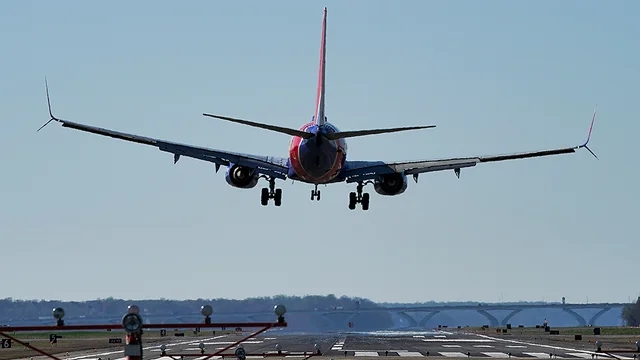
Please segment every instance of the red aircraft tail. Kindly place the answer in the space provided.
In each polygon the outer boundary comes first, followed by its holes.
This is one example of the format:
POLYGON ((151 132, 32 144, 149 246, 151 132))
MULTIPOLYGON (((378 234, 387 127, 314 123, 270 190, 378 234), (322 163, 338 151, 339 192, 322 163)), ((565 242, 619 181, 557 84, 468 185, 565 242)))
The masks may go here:
POLYGON ((325 122, 325 72, 326 50, 326 29, 327 9, 325 6, 323 14, 322 27, 321 33, 320 56, 318 75, 316 106, 314 118, 317 125, 323 125, 325 122))

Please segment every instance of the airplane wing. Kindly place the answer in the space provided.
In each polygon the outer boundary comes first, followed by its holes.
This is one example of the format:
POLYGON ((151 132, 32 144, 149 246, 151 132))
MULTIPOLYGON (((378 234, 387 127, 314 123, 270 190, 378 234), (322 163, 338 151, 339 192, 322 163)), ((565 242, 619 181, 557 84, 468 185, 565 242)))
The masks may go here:
POLYGON ((279 157, 263 156, 224 151, 189 145, 121 132, 64 120, 55 117, 52 113, 48 89, 48 85, 46 84, 47 99, 49 110, 50 120, 37 130, 39 131, 52 121, 56 121, 60 123, 65 127, 118 139, 156 147, 162 151, 174 154, 174 164, 183 156, 210 162, 215 164, 216 172, 219 170, 220 166, 229 166, 232 164, 248 167, 255 169, 257 173, 272 176, 283 180, 287 178, 288 167, 287 165, 288 159, 279 157))
POLYGON ((577 146, 546 150, 499 155, 480 156, 457 158, 439 159, 399 162, 367 161, 347 161, 346 180, 347 183, 356 182, 373 179, 381 175, 396 173, 402 173, 406 175, 412 175, 416 183, 420 173, 448 170, 454 170, 457 177, 460 177, 460 168, 472 167, 481 163, 528 158, 562 154, 573 153, 578 149, 585 148, 597 159, 597 157, 588 146, 596 114, 595 109, 593 115, 586 142, 577 146))

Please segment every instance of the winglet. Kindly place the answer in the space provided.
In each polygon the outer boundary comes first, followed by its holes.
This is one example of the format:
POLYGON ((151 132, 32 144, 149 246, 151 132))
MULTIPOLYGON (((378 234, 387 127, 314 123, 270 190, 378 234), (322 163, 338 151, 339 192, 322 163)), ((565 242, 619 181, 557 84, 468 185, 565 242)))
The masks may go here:
POLYGON ((46 92, 48 109, 50 117, 50 118, 45 124, 40 127, 37 131, 38 132, 52 121, 61 121, 61 120, 55 117, 52 113, 51 105, 50 102, 50 98, 49 94, 48 85, 46 77, 45 78, 45 88, 46 92))
POLYGON ((586 148, 597 160, 598 158, 594 152, 588 147, 588 143, 590 139, 592 132, 593 126, 595 121, 597 109, 597 104, 596 104, 592 118, 587 138, 584 144, 580 145, 579 148, 586 148))

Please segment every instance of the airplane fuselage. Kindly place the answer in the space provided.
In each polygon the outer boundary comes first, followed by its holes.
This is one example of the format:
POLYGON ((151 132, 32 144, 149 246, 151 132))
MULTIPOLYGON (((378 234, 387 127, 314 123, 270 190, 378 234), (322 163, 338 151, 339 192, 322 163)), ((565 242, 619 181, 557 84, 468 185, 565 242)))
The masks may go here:
POLYGON ((305 139, 295 136, 291 139, 289 150, 289 177, 301 181, 316 184, 330 183, 338 176, 343 168, 346 161, 347 151, 346 139, 328 140, 317 133, 335 133, 339 131, 335 126, 327 122, 320 125, 313 121, 303 125, 299 130, 309 132, 318 135, 309 139, 305 139))

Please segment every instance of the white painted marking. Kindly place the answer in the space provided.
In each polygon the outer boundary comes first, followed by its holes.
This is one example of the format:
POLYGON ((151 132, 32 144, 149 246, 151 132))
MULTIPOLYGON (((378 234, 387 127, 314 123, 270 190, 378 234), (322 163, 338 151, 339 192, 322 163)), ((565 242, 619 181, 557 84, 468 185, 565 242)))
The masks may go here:
POLYGON ((425 338, 425 336, 423 335, 414 335, 413 338, 425 338))
POLYGON ((442 344, 442 347, 451 348, 458 348, 462 347, 460 345, 450 344, 442 344))
POLYGON ((419 352, 401 351, 403 352, 398 351, 398 355, 400 356, 413 357, 420 357, 424 356, 419 352))
POLYGON ((507 345, 504 347, 509 348, 527 348, 527 346, 519 345, 507 345))
POLYGON ((472 345, 473 347, 478 348, 494 348, 494 346, 490 345, 472 345))
POLYGON ((586 359, 590 359, 592 355, 585 353, 575 352, 571 352, 566 354, 570 355, 583 358, 586 359))
POLYGON ((264 340, 275 340, 278 338, 272 337, 265 337, 264 340))
POLYGON ((439 352, 439 354, 445 357, 453 357, 466 358, 467 356, 467 355, 461 352, 439 352))
POLYGON ((332 347, 331 350, 342 350, 343 347, 345 342, 345 339, 341 339, 335 343, 332 347))
POLYGON ((355 356, 379 356, 378 352, 372 351, 356 351, 354 355, 355 356))
MULTIPOLYGON (((65 360, 78 360, 83 359, 81 360, 98 359, 94 356, 102 357, 115 354, 123 354, 124 352, 122 349, 117 351, 113 351, 96 354, 90 355, 86 355, 75 357, 66 358, 65 360)), ((193 341, 187 341, 185 342, 179 342, 175 343, 167 344, 167 346, 175 346, 188 345, 193 343, 193 341)), ((162 345, 153 345, 155 346, 143 347, 143 351, 148 351, 152 349, 158 349, 162 345)), ((203 339, 203 341, 208 341, 217 339, 229 336, 227 335, 221 335, 210 338, 203 339)), ((127 358, 119 358, 113 360, 123 360, 127 358)))
MULTIPOLYGON (((512 343, 533 346, 537 347, 548 348, 558 350, 576 352, 580 352, 590 354, 596 354, 595 352, 569 348, 562 347, 556 346, 539 344, 520 341, 512 340, 501 339, 479 334, 468 334, 471 335, 475 335, 483 338, 512 343)), ((619 359, 628 360, 633 359, 629 357, 617 356, 619 359)), ((549 357, 548 352, 546 355, 547 359, 549 357)), ((563 358, 558 356, 557 358, 563 358)))
POLYGON ((523 352, 523 354, 529 355, 537 358, 544 359, 549 359, 549 353, 535 352, 523 352))
POLYGON ((509 355, 505 353, 499 352, 481 352, 484 354, 491 357, 496 358, 509 358, 509 355))
POLYGON ((429 342, 476 342, 480 343, 485 342, 494 342, 497 340, 489 339, 471 339, 467 338, 459 339, 452 339, 448 338, 450 339, 422 339, 422 341, 429 342))
POLYGON ((434 335, 434 338, 446 338, 446 335, 434 335))

